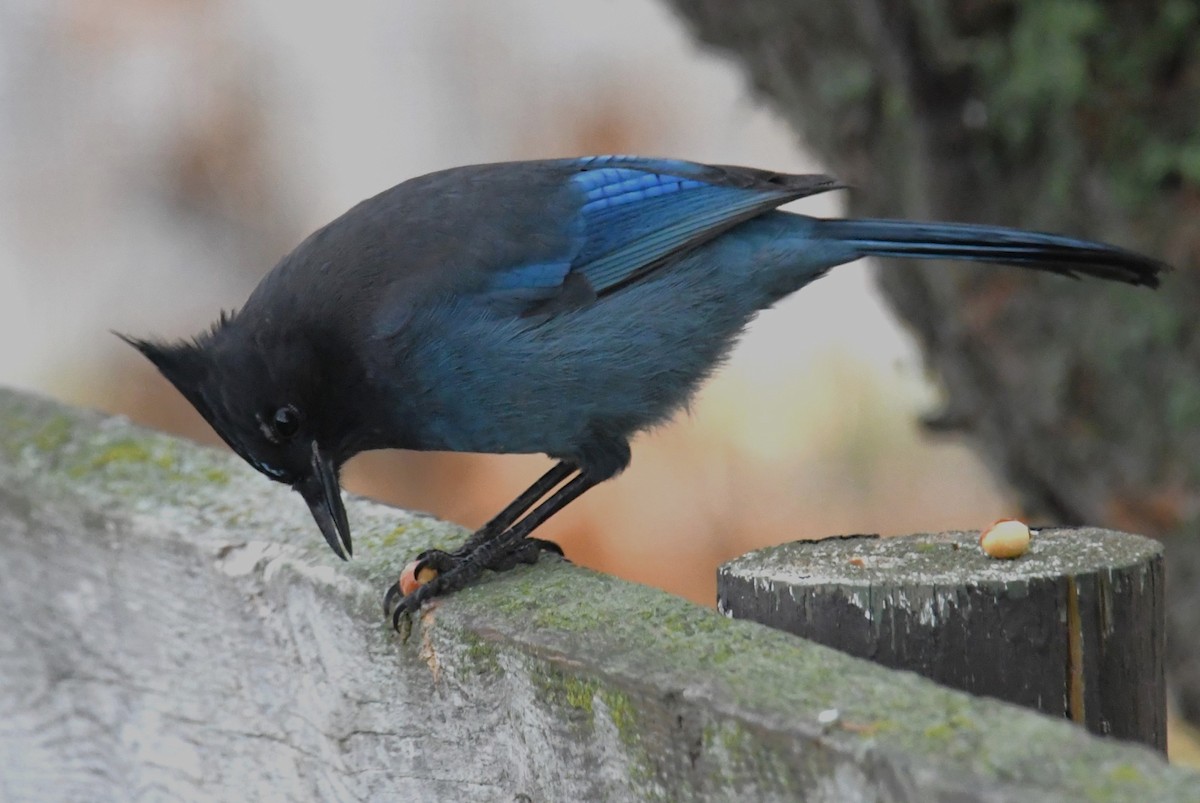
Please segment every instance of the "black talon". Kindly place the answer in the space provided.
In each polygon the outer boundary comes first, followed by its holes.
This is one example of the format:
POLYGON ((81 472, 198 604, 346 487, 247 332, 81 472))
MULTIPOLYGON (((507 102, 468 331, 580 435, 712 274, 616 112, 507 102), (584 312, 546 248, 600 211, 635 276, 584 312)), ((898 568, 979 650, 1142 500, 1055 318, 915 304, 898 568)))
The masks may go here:
POLYGON ((409 616, 417 611, 426 599, 430 598, 434 595, 426 591, 434 585, 436 581, 430 583, 420 587, 410 595, 400 599, 392 613, 392 621, 393 627, 398 633, 401 628, 401 622, 404 617, 409 616))
POLYGON ((531 537, 525 539, 527 543, 535 544, 538 548, 538 552, 550 552, 565 559, 565 553, 561 546, 556 542, 550 540, 531 537))
POLYGON ((395 608, 397 597, 402 594, 399 581, 398 579, 397 582, 390 586, 386 592, 383 602, 383 608, 385 616, 392 612, 395 608))

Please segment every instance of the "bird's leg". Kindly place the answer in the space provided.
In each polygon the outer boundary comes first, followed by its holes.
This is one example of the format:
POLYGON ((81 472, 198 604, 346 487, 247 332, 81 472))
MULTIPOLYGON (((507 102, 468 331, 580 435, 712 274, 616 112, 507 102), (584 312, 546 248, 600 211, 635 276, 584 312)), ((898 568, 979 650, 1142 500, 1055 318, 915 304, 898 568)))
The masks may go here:
POLYGON ((470 553, 457 561, 455 565, 402 598, 397 599, 400 591, 398 585, 390 588, 385 598, 385 608, 391 608, 393 624, 398 630, 403 617, 419 608, 424 602, 437 596, 459 590, 495 564, 506 564, 519 554, 515 561, 520 561, 528 548, 523 540, 537 527, 606 477, 597 478, 582 472, 506 530, 479 545, 470 553))
MULTIPOLYGON (((560 461, 476 532, 453 553, 435 549, 422 552, 404 569, 417 582, 426 583, 432 578, 452 570, 480 546, 504 532, 536 503, 579 469, 575 465, 566 461, 560 461)), ((512 568, 519 563, 535 563, 541 551, 550 551, 563 555, 562 549, 550 540, 530 539, 536 548, 520 545, 520 554, 499 556, 495 565, 484 566, 500 572, 512 568)), ((405 594, 403 573, 401 581, 389 588, 384 601, 385 613, 390 612, 397 597, 405 594)))
MULTIPOLYGON (((439 574, 450 570, 482 544, 501 534, 536 503, 578 470, 573 464, 562 460, 553 467, 476 532, 461 546, 453 552, 438 550, 427 550, 418 555, 415 560, 414 575, 429 570, 439 574)), ((538 539, 537 543, 543 548, 562 554, 561 548, 551 542, 538 539)), ((523 562, 536 562, 536 552, 532 560, 523 562)), ((498 570, 502 568, 487 566, 498 570)))
POLYGON ((536 503, 578 470, 574 465, 565 461, 560 461, 468 539, 454 554, 461 556, 468 554, 481 544, 497 536, 507 529, 536 503))

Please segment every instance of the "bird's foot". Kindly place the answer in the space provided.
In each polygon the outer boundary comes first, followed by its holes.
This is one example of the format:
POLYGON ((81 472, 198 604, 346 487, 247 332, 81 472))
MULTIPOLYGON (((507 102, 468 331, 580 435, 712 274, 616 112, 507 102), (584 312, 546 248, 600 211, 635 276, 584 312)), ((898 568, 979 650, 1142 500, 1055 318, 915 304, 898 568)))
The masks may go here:
POLYGON ((491 549, 481 549, 482 545, 475 545, 469 551, 462 549, 451 552, 427 549, 405 567, 397 583, 388 588, 384 601, 385 614, 390 613, 394 627, 400 631, 401 622, 419 609, 424 602, 461 589, 481 575, 484 570, 506 571, 519 565, 536 563, 543 550, 563 557, 563 551, 559 545, 549 540, 533 538, 522 538, 509 549, 496 553, 491 549))

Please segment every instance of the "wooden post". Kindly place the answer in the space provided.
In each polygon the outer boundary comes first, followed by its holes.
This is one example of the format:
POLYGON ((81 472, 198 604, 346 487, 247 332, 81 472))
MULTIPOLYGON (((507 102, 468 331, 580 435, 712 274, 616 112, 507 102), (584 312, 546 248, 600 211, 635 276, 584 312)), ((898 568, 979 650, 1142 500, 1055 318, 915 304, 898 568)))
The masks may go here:
POLYGON ((981 553, 975 532, 897 537, 853 536, 790 543, 749 553, 722 566, 718 574, 718 607, 729 616, 758 621, 890 667, 911 670, 946 685, 1072 719, 1096 733, 1142 742, 1166 752, 1162 545, 1140 536, 1096 529, 1038 530, 1028 553, 1016 560, 995 560, 981 553))

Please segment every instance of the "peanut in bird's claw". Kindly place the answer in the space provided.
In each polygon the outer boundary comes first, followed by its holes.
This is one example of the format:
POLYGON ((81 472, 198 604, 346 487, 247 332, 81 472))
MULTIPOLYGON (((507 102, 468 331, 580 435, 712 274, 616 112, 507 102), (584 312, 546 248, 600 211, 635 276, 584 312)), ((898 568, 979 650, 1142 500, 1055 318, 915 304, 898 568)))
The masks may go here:
POLYGON ((404 567, 399 579, 398 584, 402 595, 407 596, 416 591, 419 587, 428 583, 437 577, 438 571, 428 566, 420 566, 418 561, 412 561, 404 567))
POLYGON ((1023 555, 1028 549, 1031 539, 1031 531, 1025 523, 1012 519, 1001 519, 982 531, 979 541, 981 549, 990 557, 998 559, 1014 559, 1023 555))

